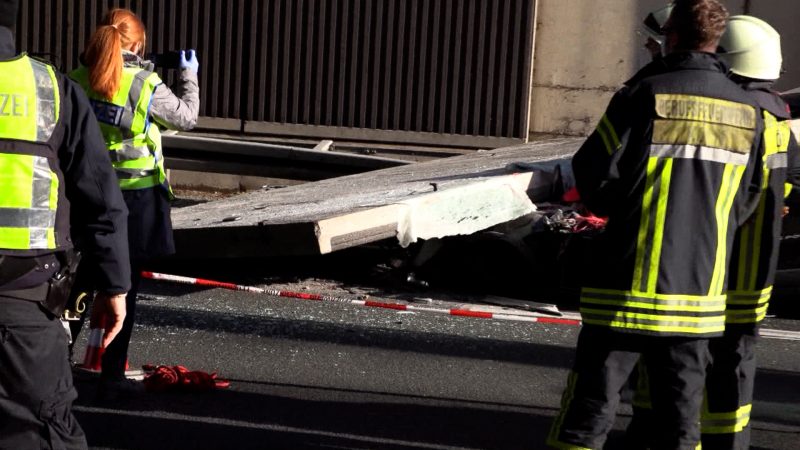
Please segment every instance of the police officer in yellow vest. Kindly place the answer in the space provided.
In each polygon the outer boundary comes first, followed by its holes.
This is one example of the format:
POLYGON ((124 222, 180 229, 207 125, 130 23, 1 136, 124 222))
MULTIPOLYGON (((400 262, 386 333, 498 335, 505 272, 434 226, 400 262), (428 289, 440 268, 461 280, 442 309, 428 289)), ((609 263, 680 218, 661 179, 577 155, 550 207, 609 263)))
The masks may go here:
MULTIPOLYGON (((128 228, 132 272, 131 287, 127 298, 128 314, 120 335, 105 351, 102 358, 101 395, 112 396, 135 394, 143 390, 143 385, 126 379, 125 369, 135 314, 136 297, 142 266, 152 259, 174 253, 169 203, 172 193, 165 175, 159 127, 180 130, 192 129, 196 123, 199 111, 198 62, 193 50, 183 51, 177 73, 178 82, 176 93, 164 84, 150 63, 143 59, 146 37, 144 25, 134 12, 126 9, 109 10, 87 43, 81 66, 69 75, 86 90, 100 125, 108 151, 129 211, 128 228)), ((87 277, 82 269, 77 284, 82 288, 87 277)))
POLYGON ((126 229, 126 210, 98 125, 82 89, 46 63, 16 53, 13 31, 18 10, 17 0, 0 0, 0 448, 26 449, 53 448, 81 449, 87 446, 84 434, 71 412, 71 405, 76 396, 67 355, 68 337, 59 319, 65 303, 72 263, 72 249, 77 248, 97 262, 97 286, 100 292, 94 307, 105 312, 112 322, 103 342, 109 343, 120 330, 125 314, 125 295, 130 281, 126 229))

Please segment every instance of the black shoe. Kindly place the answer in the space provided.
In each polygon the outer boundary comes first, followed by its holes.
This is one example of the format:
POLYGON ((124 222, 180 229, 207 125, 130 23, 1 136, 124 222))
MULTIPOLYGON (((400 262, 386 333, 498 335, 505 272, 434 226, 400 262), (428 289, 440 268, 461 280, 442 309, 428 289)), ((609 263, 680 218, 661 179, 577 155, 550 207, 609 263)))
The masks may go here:
POLYGON ((145 388, 143 382, 132 380, 127 378, 119 379, 105 379, 101 378, 98 385, 97 394, 98 399, 108 400, 112 400, 130 398, 141 396, 145 393, 145 388))

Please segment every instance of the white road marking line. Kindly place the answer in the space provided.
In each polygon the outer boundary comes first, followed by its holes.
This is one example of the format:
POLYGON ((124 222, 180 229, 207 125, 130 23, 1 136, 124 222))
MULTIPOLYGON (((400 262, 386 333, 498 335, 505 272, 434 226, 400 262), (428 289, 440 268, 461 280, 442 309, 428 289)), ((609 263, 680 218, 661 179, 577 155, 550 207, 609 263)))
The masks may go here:
POLYGON ((764 338, 773 339, 785 340, 800 341, 800 331, 793 331, 773 329, 760 329, 760 336, 764 338))

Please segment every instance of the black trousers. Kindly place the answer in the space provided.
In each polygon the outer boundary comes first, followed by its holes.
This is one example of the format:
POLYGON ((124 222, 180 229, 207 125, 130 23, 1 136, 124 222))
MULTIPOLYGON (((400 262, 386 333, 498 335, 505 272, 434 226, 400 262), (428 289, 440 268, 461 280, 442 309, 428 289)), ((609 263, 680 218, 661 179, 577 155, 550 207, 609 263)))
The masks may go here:
POLYGON ((708 339, 647 336, 615 332, 605 328, 585 325, 579 336, 575 363, 562 399, 561 410, 554 423, 548 438, 548 445, 558 448, 573 446, 592 449, 601 449, 614 422, 622 388, 642 355, 650 384, 654 424, 654 449, 695 449, 700 440, 699 423, 708 353, 708 339))
POLYGON ((73 385, 70 365, 68 360, 67 337, 60 320, 45 310, 36 302, 3 297, 0 292, 0 449, 87 449, 87 444, 84 433, 71 412, 71 406, 77 395, 73 385))
MULTIPOLYGON (((137 294, 141 279, 141 265, 136 262, 132 262, 131 288, 126 296, 126 317, 120 332, 104 351, 102 359, 101 377, 112 380, 120 380, 124 378, 129 346, 135 320, 137 294)), ((87 304, 91 303, 94 290, 93 275, 93 268, 89 265, 80 265, 77 278, 72 290, 68 304, 72 305, 79 294, 87 294, 86 300, 87 304)), ((87 312, 82 315, 80 320, 71 322, 70 326, 73 344, 76 341, 91 307, 87 306, 87 312)))
POLYGON ((750 412, 752 405, 756 366, 755 348, 757 339, 755 335, 749 332, 742 333, 731 327, 723 337, 712 339, 709 346, 711 351, 712 364, 708 372, 706 384, 706 400, 702 413, 701 427, 703 449, 748 449, 750 442, 750 412))
MULTIPOLYGON (((711 361, 707 371, 705 390, 705 399, 701 413, 702 449, 707 450, 744 450, 750 448, 750 414, 752 406, 756 366, 755 348, 757 339, 752 328, 741 330, 729 326, 723 336, 709 340, 709 346, 711 361)), ((633 450, 651 448, 653 438, 652 431, 655 427, 650 399, 650 382, 640 374, 634 404, 632 420, 626 432, 626 448, 633 450)))

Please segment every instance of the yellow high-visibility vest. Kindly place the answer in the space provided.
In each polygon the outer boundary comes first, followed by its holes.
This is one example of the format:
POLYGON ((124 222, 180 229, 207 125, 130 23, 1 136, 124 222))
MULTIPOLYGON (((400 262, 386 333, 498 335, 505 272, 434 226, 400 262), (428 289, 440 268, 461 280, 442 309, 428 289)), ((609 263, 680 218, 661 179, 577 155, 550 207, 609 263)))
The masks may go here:
POLYGON ((131 67, 123 68, 120 90, 109 100, 94 92, 89 85, 89 72, 87 67, 82 66, 68 75, 82 86, 89 98, 97 118, 116 173, 118 177, 120 188, 124 190, 132 190, 149 188, 160 185, 167 185, 163 161, 160 130, 148 119, 151 100, 156 87, 163 82, 156 73, 141 68, 131 67))
POLYGON ((60 96, 54 68, 46 64, 23 55, 13 60, 0 62, 0 253, 21 254, 34 254, 43 250, 54 250, 64 245, 67 236, 57 236, 56 224, 59 205, 59 187, 62 183, 57 167, 57 154, 49 144, 59 122, 60 96))

